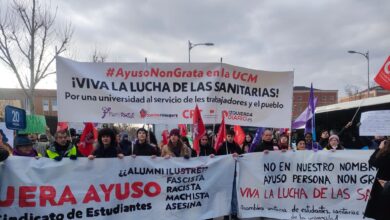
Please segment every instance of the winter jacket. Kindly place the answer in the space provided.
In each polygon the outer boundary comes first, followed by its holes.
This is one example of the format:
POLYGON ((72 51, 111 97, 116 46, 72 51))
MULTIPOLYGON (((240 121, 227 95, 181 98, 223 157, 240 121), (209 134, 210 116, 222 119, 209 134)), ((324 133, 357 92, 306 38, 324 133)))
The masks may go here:
POLYGON ((264 140, 260 142, 255 148, 253 152, 263 152, 264 150, 273 151, 274 149, 274 145, 273 141, 264 141, 264 140))
POLYGON ((203 145, 199 144, 200 150, 199 156, 208 156, 212 154, 214 154, 215 156, 216 152, 215 149, 213 147, 212 148, 210 144, 203 145))
POLYGON ((105 147, 98 145, 97 147, 92 154, 97 158, 115 158, 119 155, 118 154, 122 153, 121 149, 118 147, 114 147, 110 145, 109 147, 105 147))
POLYGON ((46 151, 46 157, 59 161, 64 157, 68 157, 72 159, 76 159, 78 154, 77 149, 75 146, 70 143, 68 143, 64 146, 59 145, 57 142, 53 142, 53 143, 46 151))
POLYGON ((169 155, 172 157, 181 157, 190 158, 191 156, 191 149, 184 144, 182 144, 180 148, 180 146, 172 147, 167 146, 169 145, 164 145, 162 148, 161 152, 161 156, 164 157, 168 155, 169 155))
POLYGON ((2 148, 0 148, 0 162, 1 162, 8 158, 9 154, 10 153, 6 150, 2 148))
POLYGON ((243 151, 238 144, 234 142, 232 143, 226 142, 225 140, 220 146, 217 152, 217 155, 223 155, 236 153, 240 155, 244 153, 243 151))
POLYGON ((382 187, 378 181, 378 179, 384 180, 386 181, 390 181, 390 153, 378 157, 376 156, 379 152, 379 148, 370 156, 369 164, 374 167, 377 168, 377 172, 376 176, 375 181, 372 187, 370 197, 367 203, 366 209, 363 215, 366 217, 383 220, 387 220, 390 219, 390 211, 389 207, 390 201, 390 194, 386 193, 387 191, 382 187))
POLYGON ((133 147, 134 147, 134 149, 133 154, 139 156, 147 156, 158 155, 158 151, 157 151, 156 147, 153 146, 147 143, 148 142, 141 143, 137 140, 133 147))
POLYGON ((123 139, 119 144, 119 146, 122 152, 125 156, 128 156, 134 154, 134 149, 131 141, 123 139))

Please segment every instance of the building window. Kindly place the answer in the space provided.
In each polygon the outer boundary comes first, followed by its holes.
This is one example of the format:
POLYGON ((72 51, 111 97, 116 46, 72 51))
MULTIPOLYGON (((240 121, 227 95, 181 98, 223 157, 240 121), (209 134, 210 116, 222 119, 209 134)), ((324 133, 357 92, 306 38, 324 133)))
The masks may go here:
POLYGON ((43 111, 49 111, 49 100, 45 99, 43 99, 42 102, 43 107, 43 111))
POLYGON ((297 96, 297 101, 302 101, 302 96, 297 96))
POLYGON ((334 96, 329 96, 329 101, 334 101, 334 96))
POLYGON ((322 96, 322 101, 326 101, 327 99, 327 97, 326 96, 322 96))
POLYGON ((57 100, 56 99, 52 99, 51 101, 52 107, 52 111, 58 111, 57 104, 57 100))

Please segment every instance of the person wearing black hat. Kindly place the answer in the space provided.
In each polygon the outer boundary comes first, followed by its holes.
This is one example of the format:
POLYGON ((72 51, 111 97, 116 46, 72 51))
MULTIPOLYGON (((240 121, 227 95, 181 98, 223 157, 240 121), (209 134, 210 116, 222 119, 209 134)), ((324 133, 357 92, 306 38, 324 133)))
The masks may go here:
POLYGON ((123 134, 122 134, 120 139, 119 146, 122 152, 125 156, 128 156, 134 154, 134 149, 131 141, 129 140, 128 135, 129 134, 125 133, 123 134))
POLYGON ((20 135, 15 137, 14 143, 13 156, 17 156, 34 157, 38 157, 40 156, 37 151, 33 148, 33 142, 25 135, 20 135))
POLYGON ((153 158, 157 156, 159 153, 157 149, 157 147, 155 147, 149 144, 147 140, 148 135, 148 131, 147 130, 143 128, 139 128, 136 133, 137 135, 137 139, 134 145, 133 157, 138 156, 152 156, 153 158))
POLYGON ((190 148, 183 143, 180 139, 180 130, 178 129, 171 129, 168 144, 163 146, 161 156, 166 158, 167 159, 171 157, 183 157, 188 160, 191 156, 191 152, 190 148))
POLYGON ((88 156, 88 159, 92 160, 95 158, 113 158, 117 157, 121 159, 124 157, 124 156, 116 141, 116 136, 115 131, 109 128, 104 128, 99 131, 98 136, 98 143, 96 148, 92 154, 88 156))

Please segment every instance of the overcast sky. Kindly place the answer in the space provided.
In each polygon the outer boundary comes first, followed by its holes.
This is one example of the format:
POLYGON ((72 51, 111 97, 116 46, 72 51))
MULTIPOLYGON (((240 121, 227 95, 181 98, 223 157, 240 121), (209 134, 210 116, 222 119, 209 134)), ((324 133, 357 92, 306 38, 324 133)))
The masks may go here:
MULTIPOLYGON (((89 61, 94 48, 107 55, 107 61, 118 62, 143 62, 146 56, 149 62, 188 62, 188 39, 195 43, 211 42, 216 45, 212 47, 201 46, 191 49, 191 62, 219 62, 222 56, 224 63, 255 69, 276 71, 295 70, 294 86, 310 86, 310 81, 318 89, 337 89, 343 96, 345 84, 355 85, 363 89, 367 89, 367 61, 363 56, 356 54, 348 54, 347 50, 353 50, 370 53, 370 77, 371 81, 390 54, 390 1, 386 0, 314 0, 271 0, 267 1, 251 0, 244 1, 230 0, 197 1, 174 0, 155 1, 105 0, 52 0, 51 3, 58 6, 57 24, 61 26, 70 21, 75 29, 71 46, 66 56, 79 61, 89 61)), ((0 80, 0 87, 13 87, 18 85, 15 78, 4 70, 3 63, 0 63, 1 71, 6 73, 12 81, 0 80)), ((39 88, 54 88, 53 78, 39 84, 39 88)))

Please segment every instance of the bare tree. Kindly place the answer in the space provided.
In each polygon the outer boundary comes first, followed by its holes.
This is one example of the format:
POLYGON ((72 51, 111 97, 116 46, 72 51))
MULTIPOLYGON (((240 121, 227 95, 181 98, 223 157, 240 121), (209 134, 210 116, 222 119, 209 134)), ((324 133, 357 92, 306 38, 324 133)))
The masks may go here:
POLYGON ((70 25, 66 25, 62 31, 56 30, 54 26, 57 10, 52 14, 49 7, 40 5, 37 0, 13 0, 10 6, 5 13, 0 13, 0 41, 0 60, 10 68, 15 75, 27 98, 28 102, 28 108, 32 114, 35 112, 34 102, 35 94, 35 89, 38 83, 43 79, 56 72, 50 69, 54 61, 56 56, 64 52, 68 46, 73 33, 73 31, 70 25))
POLYGON ((104 63, 106 60, 108 56, 106 53, 99 52, 96 48, 95 49, 92 54, 92 62, 96 63, 100 63, 98 62, 104 63))
POLYGON ((358 87, 355 85, 347 84, 344 88, 344 90, 348 96, 352 97, 353 96, 357 95, 359 92, 359 87, 358 87))

